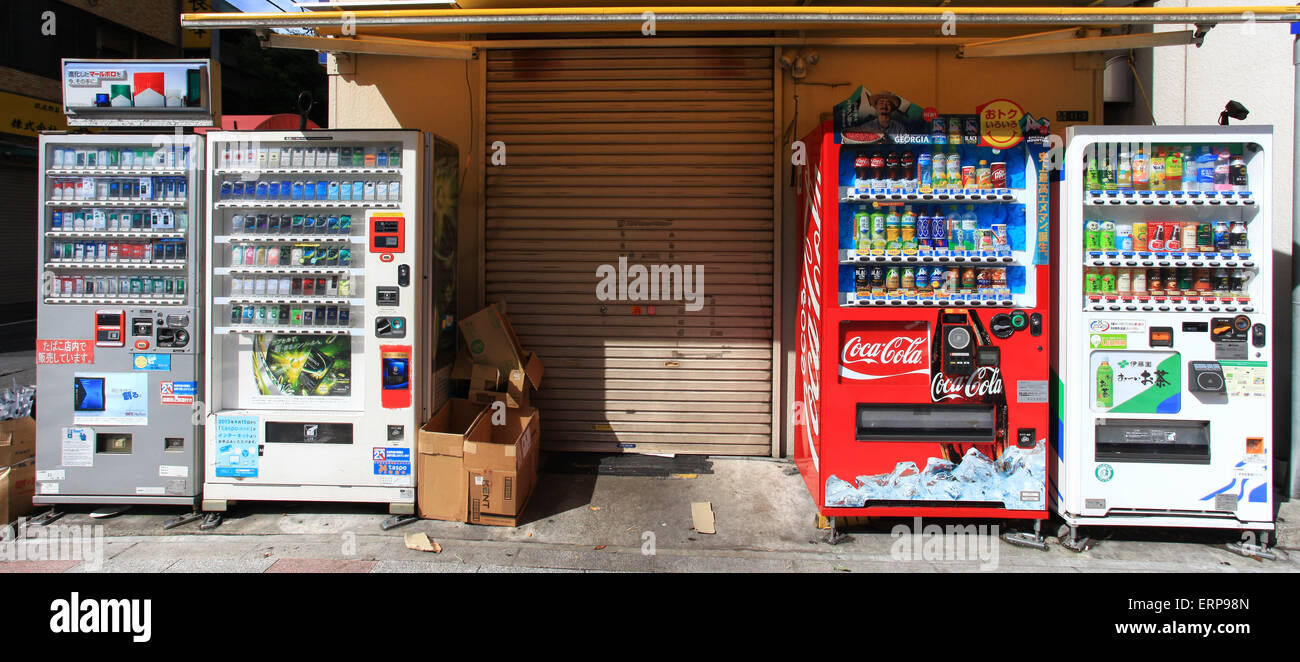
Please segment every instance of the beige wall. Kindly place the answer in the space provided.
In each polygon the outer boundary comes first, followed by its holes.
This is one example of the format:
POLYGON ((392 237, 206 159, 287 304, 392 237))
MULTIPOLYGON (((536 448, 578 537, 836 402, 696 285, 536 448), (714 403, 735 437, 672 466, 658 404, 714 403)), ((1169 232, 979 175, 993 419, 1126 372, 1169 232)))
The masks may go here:
MULTIPOLYGON (((798 98, 798 114, 793 139, 803 138, 833 106, 861 84, 875 90, 888 90, 943 112, 973 112, 976 105, 1001 96, 1018 101, 1031 115, 1055 120, 1056 110, 1088 110, 1093 123, 1101 120, 1101 58, 1094 55, 1073 55, 957 60, 954 48, 816 48, 822 59, 797 86, 785 75, 778 107, 782 131, 795 119, 795 94, 798 98), (812 83, 847 83, 833 87, 812 83)), ((345 58, 330 70, 330 128, 416 128, 441 134, 461 146, 462 167, 469 167, 461 198, 460 227, 460 314, 472 312, 479 303, 479 178, 483 148, 475 145, 471 162, 470 137, 482 130, 483 114, 479 61, 469 62, 367 55, 345 58), (472 125, 465 77, 467 65, 475 115, 472 125)), ((783 366, 786 396, 782 411, 788 413, 793 385, 794 306, 797 291, 798 235, 794 188, 789 187, 791 165, 786 157, 779 180, 783 184, 782 249, 783 366)), ((781 414, 783 454, 788 454, 789 416, 781 414)))
POLYGON ((458 307, 462 318, 478 309, 481 299, 478 271, 482 252, 479 242, 480 148, 471 152, 471 138, 482 129, 483 103, 479 86, 480 62, 372 55, 344 56, 331 59, 329 66, 329 128, 407 128, 436 133, 459 147, 463 181, 460 195, 458 307), (467 91, 467 71, 476 116, 471 129, 470 95, 467 91))

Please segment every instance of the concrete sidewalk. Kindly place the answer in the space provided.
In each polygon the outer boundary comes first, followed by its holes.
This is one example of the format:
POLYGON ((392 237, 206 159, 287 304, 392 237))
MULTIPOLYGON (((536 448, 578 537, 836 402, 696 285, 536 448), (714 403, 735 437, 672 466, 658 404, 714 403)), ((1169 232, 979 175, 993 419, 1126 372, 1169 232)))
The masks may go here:
POLYGON ((161 523, 179 511, 162 508, 137 508, 110 520, 89 519, 90 508, 71 509, 55 525, 104 525, 103 566, 76 560, 0 561, 0 572, 639 572, 935 572, 993 570, 1004 572, 1300 572, 1300 503, 1283 504, 1279 517, 1278 560, 1244 558, 1224 548, 1240 534, 1213 530, 1096 529, 1101 544, 1082 554, 1070 552, 1051 539, 1048 551, 1015 547, 985 536, 983 559, 953 560, 897 551, 900 539, 890 535, 891 526, 912 521, 881 521, 873 528, 850 530, 851 539, 834 547, 823 542, 825 532, 815 528, 815 507, 790 462, 753 459, 712 458, 711 472, 661 477, 544 472, 520 527, 511 529, 424 520, 385 532, 379 526, 387 516, 379 506, 347 504, 245 503, 234 505, 220 528, 203 533, 195 522, 166 532, 161 523), (691 502, 710 501, 716 518, 716 535, 692 531, 691 502), (403 534, 423 532, 443 547, 440 554, 407 550, 403 534))

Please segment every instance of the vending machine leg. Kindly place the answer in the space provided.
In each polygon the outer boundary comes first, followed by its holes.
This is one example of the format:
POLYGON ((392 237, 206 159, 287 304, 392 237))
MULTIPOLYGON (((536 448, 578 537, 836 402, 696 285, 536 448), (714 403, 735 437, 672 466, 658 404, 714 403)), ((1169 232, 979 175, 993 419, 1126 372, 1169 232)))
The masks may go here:
POLYGON ((1276 560, 1276 555, 1270 548, 1270 537, 1268 531, 1261 531, 1257 533, 1258 544, 1249 541, 1250 536, 1243 536, 1242 542, 1226 544, 1227 549, 1245 557, 1261 560, 1276 560))
POLYGON ((205 512, 200 526, 200 530, 211 530, 220 526, 223 522, 224 512, 205 512))
POLYGON ((1033 534, 1019 531, 1003 533, 1002 539, 1009 544, 1016 546, 1038 549, 1043 551, 1047 551, 1048 547, 1045 539, 1042 533, 1042 520, 1033 520, 1033 534))
POLYGON ((45 526, 61 518, 65 514, 52 507, 47 511, 39 514, 33 517, 28 520, 28 526, 45 526))
POLYGON ((1079 527, 1075 525, 1064 525, 1058 533, 1060 540, 1062 546, 1069 550, 1077 553, 1081 553, 1090 549, 1093 545, 1093 541, 1087 537, 1079 538, 1079 527), (1068 529, 1068 538, 1067 538, 1065 529, 1068 529))
POLYGON ((198 510, 171 518, 164 521, 163 526, 164 530, 168 530, 203 518, 205 514, 198 510))
POLYGON ((393 515, 386 519, 381 524, 381 529, 385 531, 401 526, 406 525, 419 520, 418 516, 411 514, 399 514, 393 515))
POLYGON ((851 539, 851 536, 838 530, 836 517, 827 518, 829 529, 824 541, 830 545, 834 546, 851 539))

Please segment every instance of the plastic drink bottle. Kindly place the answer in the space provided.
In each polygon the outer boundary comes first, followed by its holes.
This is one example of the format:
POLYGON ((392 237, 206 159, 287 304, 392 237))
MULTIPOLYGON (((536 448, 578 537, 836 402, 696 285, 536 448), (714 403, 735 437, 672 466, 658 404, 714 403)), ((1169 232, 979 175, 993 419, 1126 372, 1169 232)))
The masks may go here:
POLYGON ((1196 174, 1197 190, 1204 192, 1212 192, 1214 189, 1214 175, 1217 157, 1211 152, 1209 146, 1202 146, 1199 154, 1196 159, 1196 174))
POLYGON ((1103 358, 1101 363, 1098 367, 1096 381, 1096 407, 1103 409, 1108 409, 1114 406, 1113 377, 1113 371, 1107 359, 1103 358))

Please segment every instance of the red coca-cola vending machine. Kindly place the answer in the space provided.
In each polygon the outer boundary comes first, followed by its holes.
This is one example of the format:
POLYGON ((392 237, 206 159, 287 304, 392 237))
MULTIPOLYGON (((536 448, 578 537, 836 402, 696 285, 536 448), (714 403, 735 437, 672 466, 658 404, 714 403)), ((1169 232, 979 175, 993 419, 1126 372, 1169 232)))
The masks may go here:
POLYGON ((808 164, 799 169, 798 202, 804 232, 798 307, 798 362, 794 415, 795 459, 821 514, 830 518, 847 516, 996 518, 1035 520, 1035 535, 1048 514, 1046 485, 1049 365, 1049 200, 1046 125, 1022 113, 1002 135, 990 132, 983 105, 978 116, 941 116, 889 94, 884 104, 860 90, 873 108, 836 106, 836 120, 825 122, 804 139, 808 164), (881 131, 873 109, 892 115, 894 131, 881 131))

